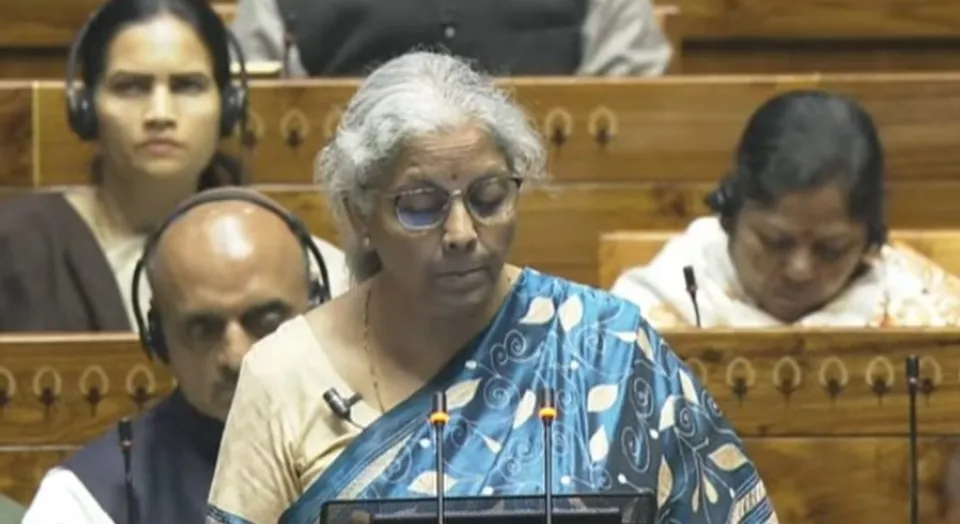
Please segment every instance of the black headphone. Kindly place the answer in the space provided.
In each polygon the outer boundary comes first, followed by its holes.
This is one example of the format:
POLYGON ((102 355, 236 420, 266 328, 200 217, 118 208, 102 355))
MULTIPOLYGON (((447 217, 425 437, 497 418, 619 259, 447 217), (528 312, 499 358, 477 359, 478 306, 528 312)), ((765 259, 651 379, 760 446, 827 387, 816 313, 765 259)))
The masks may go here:
POLYGON ((151 359, 156 355, 164 364, 169 362, 169 353, 163 333, 160 315, 152 301, 145 317, 140 306, 140 283, 144 272, 163 233, 177 220, 191 210, 206 203, 225 201, 238 201, 249 202, 269 211, 284 221, 306 252, 318 266, 321 280, 311 279, 309 284, 310 308, 315 307, 330 300, 329 277, 326 265, 320 252, 307 228, 301 221, 272 201, 242 188, 226 187, 199 193, 184 202, 173 211, 158 228, 147 237, 140 257, 135 266, 132 279, 132 308, 142 347, 151 359))
MULTIPOLYGON (((67 64, 66 85, 67 115, 70 128, 83 140, 88 141, 96 139, 99 131, 95 103, 94 92, 91 86, 76 87, 78 63, 90 29, 112 3, 125 0, 111 0, 104 3, 94 11, 85 23, 71 47, 67 64)), ((220 131, 221 137, 230 136, 238 123, 245 127, 248 104, 248 82, 244 56, 241 46, 231 31, 224 26, 224 30, 228 43, 228 48, 232 48, 239 64, 239 86, 231 83, 228 75, 227 84, 221 92, 221 118, 220 131)), ((203 9, 211 9, 204 1, 203 9)))

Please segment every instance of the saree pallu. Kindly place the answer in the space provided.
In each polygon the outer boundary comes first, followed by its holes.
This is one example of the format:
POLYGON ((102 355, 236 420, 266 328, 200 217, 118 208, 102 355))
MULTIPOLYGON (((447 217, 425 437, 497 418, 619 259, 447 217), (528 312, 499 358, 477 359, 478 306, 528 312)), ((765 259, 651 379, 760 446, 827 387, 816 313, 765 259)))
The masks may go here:
MULTIPOLYGON (((513 292, 490 325, 421 390, 363 430, 281 516, 281 524, 317 523, 324 502, 332 500, 422 498, 435 496, 436 482, 433 429, 427 422, 435 391, 445 390, 450 418, 444 433, 445 491, 448 497, 471 496, 529 495, 543 492, 543 426, 537 414, 539 390, 554 389, 559 415, 553 427, 553 489, 555 494, 656 493, 658 523, 777 522, 763 484, 737 436, 705 389, 643 318, 638 308, 612 295, 525 268, 513 292)), ((211 513, 224 522, 240 522, 212 499, 211 513)))

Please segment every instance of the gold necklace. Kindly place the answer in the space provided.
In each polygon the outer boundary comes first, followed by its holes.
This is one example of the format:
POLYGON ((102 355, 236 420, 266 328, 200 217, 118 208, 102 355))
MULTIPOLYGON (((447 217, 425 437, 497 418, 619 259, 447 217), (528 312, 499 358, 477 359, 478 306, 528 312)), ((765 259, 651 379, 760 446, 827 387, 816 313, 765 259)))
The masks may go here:
POLYGON ((373 284, 371 283, 367 291, 365 299, 363 323, 363 342, 364 350, 369 366, 369 371, 372 381, 377 402, 381 413, 386 413, 385 405, 382 399, 374 361, 369 345, 369 326, 370 306, 373 284))

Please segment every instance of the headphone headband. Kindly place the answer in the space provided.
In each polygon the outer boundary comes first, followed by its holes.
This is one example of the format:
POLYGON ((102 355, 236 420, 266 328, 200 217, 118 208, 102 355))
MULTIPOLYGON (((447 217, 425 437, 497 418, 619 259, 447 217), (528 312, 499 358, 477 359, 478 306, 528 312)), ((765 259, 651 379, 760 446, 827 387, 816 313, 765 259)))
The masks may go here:
MULTIPOLYGON (((68 122, 72 130, 83 140, 92 140, 98 133, 95 107, 91 86, 77 87, 77 73, 81 53, 86 43, 89 31, 112 3, 125 0, 107 0, 95 9, 88 17, 71 46, 69 51, 65 81, 65 93, 67 104, 68 122)), ((240 124, 242 130, 246 130, 249 84, 244 52, 237 38, 208 4, 204 3, 200 9, 209 9, 223 28, 227 43, 227 73, 226 84, 221 90, 222 107, 221 120, 221 136, 229 136, 236 124, 240 124), (230 70, 230 51, 235 53, 239 68, 239 85, 233 85, 230 70)))
POLYGON ((202 192, 184 201, 152 232, 147 236, 140 256, 133 271, 131 300, 134 318, 142 346, 151 357, 154 353, 166 360, 166 349, 158 330, 154 318, 156 314, 152 307, 145 318, 140 303, 140 289, 146 267, 165 231, 191 210, 208 203, 230 201, 248 202, 268 211, 281 219, 295 236, 307 254, 316 264, 320 274, 321 282, 311 280, 311 301, 314 306, 329 301, 331 297, 329 274, 322 255, 305 225, 292 214, 273 201, 259 194, 243 188, 235 187, 223 187, 202 192))

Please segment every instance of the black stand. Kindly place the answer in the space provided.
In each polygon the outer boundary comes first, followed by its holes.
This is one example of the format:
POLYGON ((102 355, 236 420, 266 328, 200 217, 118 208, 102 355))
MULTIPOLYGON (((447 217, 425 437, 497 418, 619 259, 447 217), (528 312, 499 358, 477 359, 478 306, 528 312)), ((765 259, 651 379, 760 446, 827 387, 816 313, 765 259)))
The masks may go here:
MULTIPOLYGON (((656 516, 656 499, 653 493, 609 494, 611 495, 553 496, 551 516, 554 524, 654 524, 656 516)), ((418 499, 394 499, 378 501, 335 501, 324 503, 318 524, 435 524, 437 520, 437 502, 435 498, 418 499)), ((446 497, 445 502, 445 523, 450 524, 543 524, 547 514, 542 496, 528 496, 478 497, 446 497)))

